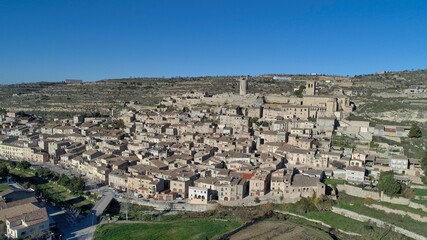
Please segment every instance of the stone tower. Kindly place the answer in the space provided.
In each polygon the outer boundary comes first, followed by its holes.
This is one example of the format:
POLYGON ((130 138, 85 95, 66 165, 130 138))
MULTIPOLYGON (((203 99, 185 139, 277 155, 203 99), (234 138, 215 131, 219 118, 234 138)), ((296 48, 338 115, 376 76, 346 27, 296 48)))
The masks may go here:
POLYGON ((316 81, 307 81, 306 86, 306 90, 305 88, 306 95, 316 95, 316 81))
POLYGON ((247 94, 248 84, 248 78, 246 77, 240 77, 239 81, 240 83, 240 95, 245 95, 247 94))
POLYGON ((337 103, 335 99, 329 99, 326 103, 326 113, 327 117, 331 117, 335 116, 335 112, 337 111, 337 103))

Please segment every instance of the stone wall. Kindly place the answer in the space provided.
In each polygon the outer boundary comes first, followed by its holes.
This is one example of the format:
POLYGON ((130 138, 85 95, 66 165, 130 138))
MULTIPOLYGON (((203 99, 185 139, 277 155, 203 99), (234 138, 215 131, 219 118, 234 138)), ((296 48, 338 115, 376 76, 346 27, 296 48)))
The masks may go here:
POLYGON ((358 221, 365 222, 371 222, 375 224, 379 227, 387 228, 391 227, 392 231, 399 233, 414 239, 419 240, 423 240, 427 239, 425 237, 410 231, 385 222, 380 220, 353 212, 348 210, 335 207, 333 207, 332 211, 343 216, 351 218, 358 221))
MULTIPOLYGON (((156 209, 156 210, 163 211, 165 210, 170 211, 181 211, 198 212, 202 212, 207 211, 214 210, 217 208, 218 204, 214 203, 211 203, 202 205, 198 204, 178 203, 172 203, 160 201, 146 201, 148 202, 143 201, 129 200, 129 203, 135 204, 152 207, 156 209)), ((127 200, 123 199, 116 199, 121 202, 125 202, 127 200)))
POLYGON ((344 192, 350 195, 362 198, 371 198, 375 200, 380 201, 387 202, 395 204, 406 205, 413 208, 418 209, 422 209, 422 210, 427 212, 427 208, 425 205, 416 203, 411 201, 409 199, 401 197, 391 197, 379 192, 368 191, 358 187, 345 184, 343 185, 337 185, 337 188, 339 192, 344 192))
MULTIPOLYGON (((309 218, 296 214, 290 212, 280 211, 275 211, 275 212, 287 215, 289 215, 300 218, 304 219, 308 221, 316 223, 328 228, 334 228, 336 227, 326 224, 323 222, 322 221, 309 218)), ((337 231, 338 231, 345 234, 355 236, 361 236, 360 234, 352 232, 345 231, 340 229, 337 229, 337 231)))
POLYGON ((255 223, 257 222, 255 221, 249 221, 251 222, 247 222, 243 225, 225 234, 218 239, 223 240, 231 239, 230 238, 231 236, 244 229, 254 224, 255 223))
POLYGON ((337 184, 338 194, 340 193, 338 192, 344 192, 347 194, 358 197, 365 198, 369 197, 375 200, 379 200, 381 199, 380 192, 368 191, 361 188, 345 184, 344 185, 340 184, 338 186, 337 184))
POLYGON ((423 222, 427 222, 427 217, 422 216, 418 214, 413 213, 400 210, 394 209, 376 204, 370 204, 365 206, 384 211, 388 213, 392 213, 397 214, 403 216, 407 215, 408 216, 413 219, 417 221, 423 222))
POLYGON ((266 204, 271 203, 277 204, 284 203, 296 203, 299 199, 300 201, 300 197, 296 197, 292 198, 290 197, 286 197, 281 200, 279 196, 263 195, 265 196, 254 197, 256 196, 249 197, 249 196, 245 198, 240 200, 228 201, 218 201, 218 204, 225 206, 233 207, 248 206, 254 206, 266 204), (255 202, 257 197, 259 200, 259 203, 255 202))

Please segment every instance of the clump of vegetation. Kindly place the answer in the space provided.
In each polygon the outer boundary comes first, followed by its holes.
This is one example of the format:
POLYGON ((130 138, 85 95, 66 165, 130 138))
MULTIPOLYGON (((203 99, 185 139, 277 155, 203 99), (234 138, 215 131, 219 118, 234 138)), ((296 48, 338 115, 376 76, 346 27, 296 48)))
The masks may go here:
POLYGON ((28 169, 32 166, 31 165, 28 161, 20 161, 22 162, 18 162, 16 166, 18 168, 24 170, 28 169))
MULTIPOLYGON (((427 171, 427 152, 424 152, 424 153, 422 157, 420 162, 422 170, 426 173, 427 171)), ((427 185, 427 178, 426 176, 422 176, 421 179, 423 183, 427 185)))
POLYGON ((305 86, 301 85, 298 90, 294 91, 294 95, 300 98, 304 97, 303 96, 303 92, 305 88, 305 86))
POLYGON ((314 117, 309 116, 308 119, 308 121, 315 123, 316 123, 317 119, 314 117))
POLYGON ((9 172, 9 170, 5 164, 0 164, 0 177, 3 177, 1 178, 8 176, 9 172))
POLYGON ((332 161, 331 164, 332 166, 337 168, 339 169, 343 169, 345 166, 345 164, 336 160, 332 161))
POLYGON ((81 194, 83 191, 85 187, 85 183, 82 178, 81 178, 74 176, 70 178, 64 174, 62 174, 59 178, 57 182, 61 185, 65 187, 75 194, 81 194))
POLYGON ((410 199, 414 199, 416 194, 415 194, 414 190, 407 186, 408 185, 403 185, 402 188, 401 193, 403 196, 404 197, 410 199))
POLYGON ((417 123, 413 123, 408 134, 408 137, 413 138, 418 138, 422 137, 422 133, 421 129, 418 125, 417 123))
POLYGON ((371 141, 369 145, 370 147, 370 149, 377 149, 379 146, 379 144, 374 141, 371 141))
POLYGON ((259 120, 260 119, 256 117, 252 117, 254 118, 251 118, 252 123, 257 124, 259 120))
POLYGON ((308 198, 302 197, 296 204, 299 212, 303 214, 307 213, 308 212, 325 211, 329 211, 333 208, 332 207, 334 204, 333 200, 325 196, 319 197, 318 198, 315 194, 311 197, 306 197, 308 198))
POLYGON ((391 196, 396 194, 400 192, 401 188, 401 186, 399 182, 394 178, 394 174, 392 171, 388 171, 386 172, 381 172, 380 175, 379 181, 377 186, 379 190, 384 192, 386 194, 391 196))

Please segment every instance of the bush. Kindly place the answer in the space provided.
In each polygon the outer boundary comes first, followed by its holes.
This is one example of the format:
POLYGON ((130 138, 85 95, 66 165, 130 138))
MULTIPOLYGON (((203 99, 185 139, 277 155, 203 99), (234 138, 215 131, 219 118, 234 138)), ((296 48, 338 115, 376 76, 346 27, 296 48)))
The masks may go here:
POLYGON ((374 201, 375 200, 370 197, 365 197, 364 200, 365 203, 368 204, 372 204, 374 201))
POLYGON ((254 202, 258 204, 259 203, 261 202, 259 198, 260 197, 256 197, 254 200, 254 202))
POLYGON ((329 198, 326 196, 321 196, 323 197, 315 198, 314 199, 314 204, 317 210, 320 211, 330 211, 332 208, 334 204, 333 200, 329 198))
POLYGON ((404 185, 402 187, 402 195, 406 198, 410 199, 414 199, 416 195, 414 191, 409 186, 405 185, 404 185))

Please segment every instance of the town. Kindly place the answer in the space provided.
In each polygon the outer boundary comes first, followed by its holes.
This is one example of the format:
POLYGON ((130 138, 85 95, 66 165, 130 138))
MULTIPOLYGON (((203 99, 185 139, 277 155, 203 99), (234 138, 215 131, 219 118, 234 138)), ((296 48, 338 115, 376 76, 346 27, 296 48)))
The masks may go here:
MULTIPOLYGON (((384 142, 375 142, 379 137, 398 141, 402 138, 415 138, 423 136, 420 128, 416 123, 410 126, 381 124, 372 125, 369 121, 350 120, 353 111, 358 107, 344 91, 335 91, 333 95, 321 94, 322 83, 310 80, 295 89, 293 95, 249 93, 251 76, 237 78, 240 94, 226 93, 212 95, 207 92, 194 92, 166 97, 155 107, 145 107, 135 102, 128 103, 117 115, 114 108, 109 115, 87 116, 78 113, 74 117, 46 121, 29 112, 18 112, 7 108, 0 117, 0 156, 5 164, 30 163, 32 169, 38 173, 43 169, 84 181, 86 186, 80 190, 97 195, 108 203, 93 216, 88 213, 92 225, 105 218, 103 213, 109 202, 115 199, 123 204, 136 204, 153 207, 161 210, 198 212, 209 211, 221 206, 255 206, 271 203, 277 204, 298 203, 303 199, 312 198, 336 200, 341 192, 356 197, 406 205, 427 212, 424 196, 409 196, 408 191, 413 194, 413 188, 423 190, 425 179, 421 157, 417 158, 405 156, 405 148, 384 142), (391 181, 383 183, 388 176, 392 176, 391 181), (405 187, 405 193, 397 197, 392 195, 403 192, 405 187), (418 199, 421 203, 414 202, 410 199, 418 199), (391 189, 387 185, 399 186, 391 189)), ((40 204, 35 191, 20 185, 1 192, 5 206, 0 211, 1 220, 6 226, 5 235, 11 238, 19 238, 40 232, 49 232, 54 222, 46 209, 46 204, 40 204), (9 200, 9 196, 17 195, 16 200, 9 200)), ((400 230, 396 226, 394 231, 411 238, 424 239, 423 232, 400 230)), ((422 223, 426 220, 423 212, 420 216, 422 223)))

